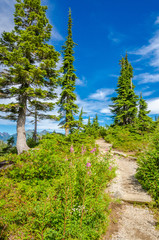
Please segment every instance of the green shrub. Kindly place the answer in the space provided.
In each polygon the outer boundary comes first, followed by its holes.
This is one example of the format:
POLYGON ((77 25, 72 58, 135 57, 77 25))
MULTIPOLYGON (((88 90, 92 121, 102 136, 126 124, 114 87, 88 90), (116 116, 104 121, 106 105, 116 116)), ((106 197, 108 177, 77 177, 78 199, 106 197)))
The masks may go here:
POLYGON ((113 126, 114 127, 109 127, 107 130, 105 137, 104 136, 105 141, 112 143, 114 149, 115 148, 124 151, 141 151, 147 147, 149 143, 149 135, 147 134, 142 135, 134 128, 133 127, 113 126))
POLYGON ((156 133, 153 140, 153 143, 148 151, 143 153, 138 160, 138 163, 139 167, 136 175, 139 181, 145 189, 149 191, 152 195, 156 201, 157 205, 159 205, 159 133, 156 133))
POLYGON ((6 155, 8 161, 14 161, 14 166, 10 169, 1 172, 1 177, 0 181, 1 189, 1 193, 0 209, 1 207, 0 227, 3 232, 3 239, 42 239, 80 239, 84 240, 91 239, 99 239, 103 233, 108 224, 108 212, 109 199, 104 190, 107 184, 115 175, 115 169, 110 167, 109 154, 99 158, 98 153, 95 148, 95 144, 91 137, 87 137, 87 142, 81 141, 81 137, 74 135, 67 137, 55 134, 45 135, 39 145, 37 150, 33 150, 18 156, 12 154, 6 155))
POLYGON ((33 148, 37 146, 39 144, 32 138, 34 137, 30 136, 27 138, 27 145, 31 148, 33 148))

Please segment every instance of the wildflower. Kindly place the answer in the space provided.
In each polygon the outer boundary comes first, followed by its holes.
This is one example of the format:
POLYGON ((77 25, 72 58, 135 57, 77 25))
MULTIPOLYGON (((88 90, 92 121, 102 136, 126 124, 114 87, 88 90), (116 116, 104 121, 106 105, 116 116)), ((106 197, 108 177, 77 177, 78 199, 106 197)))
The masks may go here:
POLYGON ((89 171, 86 173, 90 176, 91 175, 91 171, 89 171))
POLYGON ((70 152, 73 153, 74 151, 73 145, 71 145, 70 152))
POLYGON ((93 148, 90 152, 92 153, 96 151, 96 148, 93 148))
POLYGON ((87 163, 86 166, 87 168, 91 167, 91 163, 87 163))
POLYGON ((82 153, 81 153, 83 156, 86 151, 86 147, 85 150, 82 145, 82 153))
POLYGON ((112 167, 113 166, 109 166, 109 170, 111 171, 112 167))

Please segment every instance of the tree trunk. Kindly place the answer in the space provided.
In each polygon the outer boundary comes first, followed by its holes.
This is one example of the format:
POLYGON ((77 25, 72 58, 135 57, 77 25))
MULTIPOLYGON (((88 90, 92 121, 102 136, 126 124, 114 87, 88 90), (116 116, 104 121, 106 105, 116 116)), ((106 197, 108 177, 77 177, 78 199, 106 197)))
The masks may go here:
MULTIPOLYGON (((69 134, 69 125, 66 125, 65 128, 65 136, 68 136, 69 134)), ((67 114, 68 116, 68 109, 66 112, 66 123, 68 123, 68 119, 67 114)), ((67 100, 68 102, 68 99, 67 100)))
POLYGON ((23 153, 23 151, 28 151, 29 149, 28 145, 27 147, 26 138, 25 128, 26 112, 26 100, 22 95, 21 99, 22 97, 21 105, 24 106, 19 108, 19 113, 17 123, 17 143, 16 145, 18 153, 19 154, 23 153))
POLYGON ((37 110, 35 108, 35 122, 34 131, 33 138, 36 143, 37 141, 37 110))
POLYGON ((69 134, 69 128, 65 128, 65 136, 68 136, 69 134))

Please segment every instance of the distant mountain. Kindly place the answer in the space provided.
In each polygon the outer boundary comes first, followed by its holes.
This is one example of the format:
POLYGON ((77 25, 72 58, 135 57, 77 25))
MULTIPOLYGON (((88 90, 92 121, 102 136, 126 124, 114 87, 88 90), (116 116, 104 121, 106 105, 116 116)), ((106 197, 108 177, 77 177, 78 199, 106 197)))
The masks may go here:
MULTIPOLYGON (((11 135, 5 132, 1 133, 0 131, 0 140, 6 143, 7 143, 7 140, 13 136, 14 138, 14 146, 16 144, 17 138, 17 134, 13 134, 11 135)), ((27 139, 28 137, 32 137, 33 134, 33 130, 28 130, 27 129, 26 134, 27 139)), ((46 133, 51 133, 45 130, 42 131, 37 134, 41 136, 44 135, 48 134, 46 133)))
POLYGON ((5 132, 1 133, 0 131, 0 140, 4 142, 8 142, 7 141, 11 136, 11 135, 5 132))
POLYGON ((37 134, 41 136, 48 134, 46 133, 52 133, 46 130, 44 130, 40 132, 37 134))

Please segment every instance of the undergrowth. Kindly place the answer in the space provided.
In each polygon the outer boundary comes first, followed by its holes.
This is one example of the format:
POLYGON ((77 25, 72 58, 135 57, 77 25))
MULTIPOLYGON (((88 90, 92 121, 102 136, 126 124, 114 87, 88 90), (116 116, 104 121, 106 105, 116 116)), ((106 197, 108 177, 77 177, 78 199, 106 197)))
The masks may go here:
POLYGON ((158 130, 157 128, 156 133, 154 133, 153 141, 148 150, 141 154, 139 158, 138 159, 138 166, 139 164, 138 170, 136 175, 139 181, 145 189, 149 191, 155 200, 158 207, 159 205, 159 135, 158 130))
POLYGON ((151 134, 149 133, 142 133, 134 128, 121 126, 111 126, 113 127, 109 127, 106 132, 104 137, 105 141, 111 143, 113 146, 113 148, 123 151, 128 152, 140 152, 147 148, 149 144, 151 136, 151 134))
POLYGON ((106 153, 104 157, 99 156, 99 152, 95 145, 93 138, 86 137, 82 140, 82 135, 74 135, 67 137, 55 134, 47 134, 41 141, 37 149, 33 149, 18 156, 15 154, 10 154, 3 157, 2 160, 13 161, 14 165, 12 167, 0 172, 1 177, 0 180, 1 191, 0 204, 1 217, 0 215, 0 239, 47 239, 45 240, 62 239, 99 239, 104 232, 108 224, 108 216, 109 212, 108 208, 110 200, 108 196, 104 193, 104 189, 109 181, 115 176, 115 169, 111 166, 109 153, 106 153))

